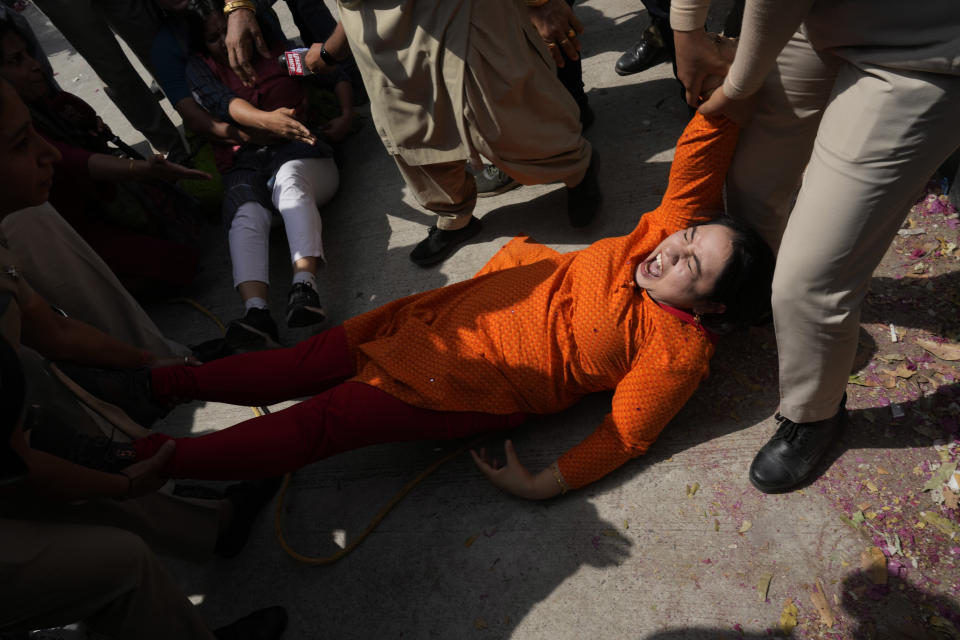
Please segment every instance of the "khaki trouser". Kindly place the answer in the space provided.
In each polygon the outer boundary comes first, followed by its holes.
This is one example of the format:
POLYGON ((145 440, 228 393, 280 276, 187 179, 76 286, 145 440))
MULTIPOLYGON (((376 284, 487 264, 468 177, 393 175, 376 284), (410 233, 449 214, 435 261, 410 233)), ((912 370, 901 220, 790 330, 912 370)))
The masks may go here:
POLYGON ((19 258, 25 276, 31 287, 49 303, 61 308, 71 317, 91 325, 118 339, 151 351, 160 358, 190 353, 185 347, 163 337, 159 329, 97 254, 56 211, 48 202, 7 215, 0 225, 11 251, 19 258))
POLYGON ((151 68, 150 56, 153 40, 161 26, 155 8, 151 0, 38 0, 36 4, 77 51, 89 64, 105 84, 105 91, 134 128, 141 132, 155 148, 163 153, 176 152, 183 155, 185 149, 179 133, 139 74, 124 54, 111 29, 116 30, 145 66, 151 68))
POLYGON ((793 421, 806 422, 829 418, 837 412, 857 349, 860 309, 870 279, 915 199, 938 166, 960 145, 960 76, 886 69, 813 49, 803 32, 797 32, 782 51, 758 98, 759 110, 743 132, 728 178, 728 209, 758 229, 779 252, 773 287, 773 304, 780 368, 780 413, 793 421), (799 184, 799 196, 790 205, 799 184))
MULTIPOLYGON (((591 145, 581 134, 579 107, 558 79, 552 59, 541 42, 533 42, 523 28, 503 29, 501 16, 480 7, 472 13, 464 82, 464 119, 471 149, 483 156, 519 183, 528 185, 563 182, 569 187, 577 186, 583 178, 591 160, 591 145)), ((464 161, 412 166, 395 154, 395 160, 406 183, 422 206, 440 216, 436 226, 449 230, 461 228, 468 223, 476 201, 476 187, 464 161)))
POLYGON ((0 610, 0 631, 20 631, 64 625, 83 620, 96 637, 136 640, 210 640, 214 638, 190 602, 174 583, 157 558, 141 539, 131 532, 105 526, 41 523, 22 520, 0 519, 0 600, 5 604, 0 610))

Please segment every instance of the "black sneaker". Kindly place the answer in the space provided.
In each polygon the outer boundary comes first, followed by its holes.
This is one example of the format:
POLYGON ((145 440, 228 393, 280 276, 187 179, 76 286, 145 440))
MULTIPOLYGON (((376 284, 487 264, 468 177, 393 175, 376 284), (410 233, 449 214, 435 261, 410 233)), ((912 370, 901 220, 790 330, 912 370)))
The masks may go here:
POLYGON ((568 195, 567 211, 570 224, 575 227, 582 227, 587 225, 594 219, 602 201, 602 196, 598 179, 599 167, 599 155, 595 148, 592 152, 590 164, 582 180, 577 186, 567 189, 568 195))
POLYGON ((485 165, 484 169, 479 173, 475 175, 475 178, 478 197, 489 197, 503 193, 521 186, 520 183, 515 180, 494 165, 485 165))
POLYGON ((280 347, 277 327, 268 309, 256 308, 250 308, 242 318, 233 321, 228 325, 224 339, 224 350, 231 355, 280 347))
POLYGON ((839 412, 829 419, 806 423, 796 423, 778 414, 775 416, 779 426, 777 432, 759 451, 750 466, 749 479, 756 488, 765 493, 776 493, 788 491, 803 483, 810 475, 825 452, 841 433, 847 418, 845 394, 839 412))
POLYGON ((318 294, 312 286, 305 282, 298 282, 293 284, 289 293, 286 317, 287 326, 291 328, 304 327, 322 322, 325 317, 321 307, 318 294))
POLYGON ((284 608, 279 606, 273 606, 255 611, 226 626, 216 629, 212 631, 213 637, 219 640, 278 640, 282 635, 288 623, 288 617, 284 608))
POLYGON ((479 233, 482 227, 480 220, 472 216, 467 226, 457 230, 442 230, 433 225, 429 230, 427 238, 417 244, 410 256, 411 261, 420 266, 429 266, 441 262, 454 252, 459 245, 479 233))
POLYGON ((69 378, 95 397, 118 407, 135 422, 145 427, 149 427, 168 413, 171 407, 161 405, 153 397, 150 381, 150 373, 148 368, 132 369, 102 369, 58 362, 57 367, 69 378))
POLYGON ((136 453, 131 443, 117 442, 105 436, 92 436, 79 432, 63 422, 55 415, 39 406, 31 406, 28 410, 25 428, 29 430, 31 448, 47 453, 82 466, 110 473, 116 473, 136 462, 136 453))

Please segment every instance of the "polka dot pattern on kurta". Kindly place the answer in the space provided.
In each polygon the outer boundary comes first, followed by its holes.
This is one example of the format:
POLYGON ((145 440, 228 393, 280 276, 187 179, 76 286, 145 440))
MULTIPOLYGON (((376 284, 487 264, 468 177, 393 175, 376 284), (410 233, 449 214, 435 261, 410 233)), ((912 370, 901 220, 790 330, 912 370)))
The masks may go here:
POLYGON ((634 285, 634 269, 668 234, 708 219, 722 210, 722 183, 736 143, 736 125, 723 118, 709 120, 698 115, 688 125, 677 146, 668 189, 659 208, 642 216, 635 230, 627 236, 603 239, 580 251, 561 254, 521 236, 510 241, 470 280, 403 298, 343 323, 348 340, 358 354, 356 380, 375 386, 412 405, 436 410, 485 412, 497 414, 558 412, 592 391, 615 389, 611 410, 597 430, 559 459, 559 469, 570 488, 582 487, 646 451, 707 374, 714 347, 701 329, 664 310, 634 285))

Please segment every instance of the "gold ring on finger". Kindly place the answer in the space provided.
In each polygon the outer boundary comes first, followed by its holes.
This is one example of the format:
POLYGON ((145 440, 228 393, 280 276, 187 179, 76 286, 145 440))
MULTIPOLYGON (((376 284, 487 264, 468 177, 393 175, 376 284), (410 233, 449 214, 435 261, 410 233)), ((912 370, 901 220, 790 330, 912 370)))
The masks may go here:
POLYGON ((556 47, 556 43, 551 41, 544 41, 546 47, 549 48, 554 48, 556 47))
POLYGON ((570 43, 570 40, 569 40, 565 38, 561 40, 560 39, 560 44, 565 44, 570 43))
POLYGON ((571 38, 576 37, 576 35, 577 35, 575 30, 571 28, 567 33, 567 36, 571 38))

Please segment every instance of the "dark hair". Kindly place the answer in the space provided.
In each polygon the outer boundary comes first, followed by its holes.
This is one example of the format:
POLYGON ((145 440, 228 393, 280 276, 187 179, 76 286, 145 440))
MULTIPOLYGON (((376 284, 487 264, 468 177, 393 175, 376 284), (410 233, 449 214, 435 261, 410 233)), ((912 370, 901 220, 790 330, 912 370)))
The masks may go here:
POLYGON ((709 301, 724 304, 724 313, 702 315, 701 321, 705 327, 717 333, 725 333, 759 323, 769 317, 771 310, 771 292, 775 257, 769 245, 756 231, 744 224, 726 215, 698 226, 715 225, 724 226, 732 231, 733 253, 719 276, 713 291, 708 297, 709 301))
POLYGON ((223 2, 219 0, 212 2, 199 2, 195 7, 191 7, 186 17, 187 29, 187 43, 188 49, 191 53, 202 56, 207 55, 205 32, 205 24, 208 17, 216 11, 222 11, 223 2), (219 10, 215 5, 219 5, 219 10))

